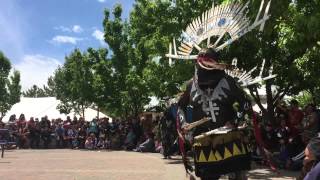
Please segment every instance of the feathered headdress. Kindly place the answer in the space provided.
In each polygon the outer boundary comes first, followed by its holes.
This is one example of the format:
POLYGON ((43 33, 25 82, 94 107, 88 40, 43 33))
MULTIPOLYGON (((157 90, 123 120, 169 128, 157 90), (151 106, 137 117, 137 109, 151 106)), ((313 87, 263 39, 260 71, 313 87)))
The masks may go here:
MULTIPOLYGON (((266 22, 270 17, 269 12, 271 0, 262 1, 259 10, 254 22, 252 24, 247 16, 249 1, 244 5, 238 2, 230 3, 230 4, 214 6, 214 3, 211 9, 205 12, 199 17, 193 20, 182 33, 181 38, 181 43, 177 50, 176 40, 169 44, 169 53, 165 56, 169 58, 170 64, 172 63, 172 59, 194 60, 198 58, 198 54, 191 54, 195 49, 201 53, 202 48, 199 45, 206 40, 206 48, 214 49, 216 52, 220 51, 240 38, 244 35, 257 27, 260 27, 260 31, 263 31, 266 22)), ((256 67, 248 72, 236 68, 230 69, 225 67, 225 70, 228 74, 237 79, 244 87, 265 80, 276 77, 271 72, 268 77, 262 77, 262 72, 265 64, 263 63, 259 77, 253 78, 252 79, 251 74, 256 68, 256 67)), ((205 67, 202 63, 198 61, 199 66, 205 67)), ((232 65, 236 67, 236 61, 234 61, 232 65)))

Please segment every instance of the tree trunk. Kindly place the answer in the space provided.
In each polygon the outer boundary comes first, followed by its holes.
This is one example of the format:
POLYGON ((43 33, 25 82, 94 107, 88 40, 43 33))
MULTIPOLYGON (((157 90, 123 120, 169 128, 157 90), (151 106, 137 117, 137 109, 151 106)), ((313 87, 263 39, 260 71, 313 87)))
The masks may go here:
POLYGON ((85 111, 84 106, 85 105, 81 104, 81 107, 83 119, 85 119, 85 111))
POLYGON ((255 102, 259 107, 263 115, 264 114, 266 113, 266 110, 263 106, 261 102, 261 100, 259 94, 257 90, 257 87, 255 87, 251 86, 253 87, 248 87, 250 92, 250 94, 254 99, 255 102))
POLYGON ((273 96, 272 93, 272 82, 270 81, 266 81, 266 88, 267 104, 267 110, 265 116, 266 120, 272 123, 273 124, 275 123, 274 112, 273 96))

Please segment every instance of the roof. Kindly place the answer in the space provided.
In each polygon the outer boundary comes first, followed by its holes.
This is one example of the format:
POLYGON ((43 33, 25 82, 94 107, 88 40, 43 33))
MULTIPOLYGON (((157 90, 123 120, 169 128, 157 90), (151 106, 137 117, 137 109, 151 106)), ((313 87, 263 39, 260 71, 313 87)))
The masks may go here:
MULTIPOLYGON (((12 106, 12 108, 7 112, 5 117, 3 118, 3 122, 7 122, 8 121, 10 116, 14 114, 18 117, 23 113, 25 116, 26 120, 30 120, 30 117, 39 118, 43 117, 47 115, 49 119, 58 119, 56 118, 66 119, 67 116, 74 117, 75 113, 73 112, 67 115, 65 114, 61 114, 57 108, 57 106, 61 102, 54 97, 32 98, 30 98, 22 97, 20 101, 12 106)), ((86 110, 85 108, 85 119, 87 120, 91 120, 97 116, 97 111, 91 108, 87 108, 86 110)), ((106 115, 100 112, 98 117, 106 117, 111 118, 106 115)), ((81 116, 77 115, 75 116, 79 117, 81 116)))

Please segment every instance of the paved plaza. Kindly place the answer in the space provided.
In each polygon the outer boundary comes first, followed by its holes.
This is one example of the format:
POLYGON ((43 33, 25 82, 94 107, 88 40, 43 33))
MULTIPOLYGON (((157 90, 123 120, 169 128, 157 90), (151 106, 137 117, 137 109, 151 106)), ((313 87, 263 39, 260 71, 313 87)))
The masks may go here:
MULTIPOLYGON (((163 160, 160 154, 153 153, 149 154, 132 152, 116 151, 100 151, 70 150, 65 149, 63 150, 10 150, 5 153, 5 158, 0 159, 0 180, 187 180, 183 166, 179 157, 174 158, 170 160, 163 160)), ((271 172, 266 169, 257 169, 249 172, 250 176, 250 179, 265 179, 269 180, 274 179, 293 179, 294 173, 282 172, 280 176, 271 172)))

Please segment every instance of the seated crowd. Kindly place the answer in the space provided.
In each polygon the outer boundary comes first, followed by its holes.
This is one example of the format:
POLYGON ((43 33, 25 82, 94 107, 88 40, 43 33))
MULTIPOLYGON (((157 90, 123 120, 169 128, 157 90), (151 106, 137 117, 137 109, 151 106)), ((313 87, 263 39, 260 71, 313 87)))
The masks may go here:
MULTIPOLYGON (((320 114, 319 110, 317 110, 315 105, 311 104, 306 105, 303 109, 299 108, 298 102, 295 100, 291 100, 289 108, 285 102, 281 102, 277 105, 276 110, 276 118, 274 123, 260 121, 259 126, 261 130, 261 135, 263 142, 262 147, 268 153, 266 153, 272 160, 278 168, 282 168, 290 170, 300 170, 303 165, 304 151, 306 147, 310 140, 314 138, 319 136, 320 128, 320 114)), ((257 154, 261 153, 261 149, 257 148, 257 154)), ((316 149, 320 152, 320 146, 316 149)))
MULTIPOLYGON (((22 113, 17 120, 15 115, 12 115, 8 123, 3 123, 0 118, 0 128, 8 128, 12 133, 11 140, 16 142, 18 148, 61 148, 84 149, 92 150, 99 149, 125 150, 141 152, 162 152, 165 158, 170 158, 170 155, 179 151, 177 147, 177 137, 174 120, 167 119, 165 112, 163 117, 159 118, 152 123, 151 127, 145 128, 142 121, 133 119, 125 121, 115 120, 110 123, 108 118, 93 119, 90 123, 82 118, 77 119, 75 116, 72 120, 69 116, 66 120, 58 119, 54 119, 50 121, 47 116, 40 119, 31 118, 27 121, 22 113)), ((268 161, 278 168, 282 168, 290 170, 300 170, 307 164, 303 164, 305 156, 309 155, 305 153, 306 147, 312 147, 313 153, 320 154, 319 142, 315 148, 307 144, 312 144, 314 138, 319 136, 320 126, 320 111, 312 104, 308 104, 305 108, 300 108, 296 100, 292 100, 289 107, 285 102, 279 102, 276 108, 274 122, 266 121, 262 120, 258 121, 259 135, 262 141, 259 145, 253 146, 253 157, 260 157, 265 164, 268 161)), ((252 139, 252 145, 256 141, 252 139)), ((257 136, 257 131, 254 135, 257 136)))
POLYGON ((69 116, 66 120, 58 119, 54 119, 50 121, 47 116, 41 118, 41 120, 32 117, 27 121, 22 113, 17 120, 15 115, 12 115, 8 123, 3 123, 0 118, 0 128, 6 128, 11 132, 10 141, 15 141, 17 148, 30 148, 34 149, 43 148, 61 148, 84 149, 94 150, 97 149, 111 149, 118 150, 122 149, 139 151, 144 152, 155 152, 156 147, 155 146, 154 133, 150 130, 144 130, 140 122, 135 120, 129 121, 123 121, 117 120, 110 122, 108 118, 94 119, 91 122, 85 121, 81 116, 78 120, 75 116, 72 120, 69 116))

